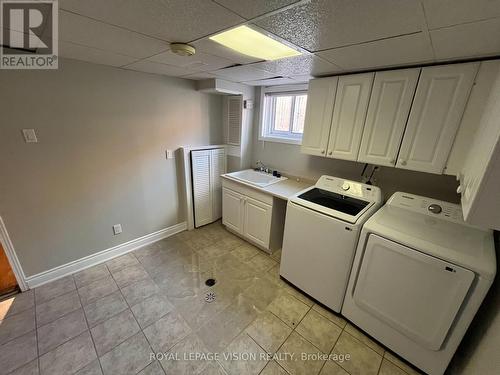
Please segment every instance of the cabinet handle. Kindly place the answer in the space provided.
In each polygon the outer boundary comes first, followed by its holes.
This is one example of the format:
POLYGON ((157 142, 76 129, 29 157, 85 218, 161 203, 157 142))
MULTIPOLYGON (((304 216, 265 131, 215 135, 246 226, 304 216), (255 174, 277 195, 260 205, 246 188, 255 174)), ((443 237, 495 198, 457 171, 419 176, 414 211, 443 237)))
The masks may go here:
POLYGON ((404 160, 401 160, 400 163, 400 164, 404 166, 408 163, 404 160))
POLYGON ((328 155, 332 155, 333 153, 333 151, 329 151, 328 154, 328 155))
POLYGON ((325 152, 325 150, 321 150, 321 154, 324 154, 325 152))

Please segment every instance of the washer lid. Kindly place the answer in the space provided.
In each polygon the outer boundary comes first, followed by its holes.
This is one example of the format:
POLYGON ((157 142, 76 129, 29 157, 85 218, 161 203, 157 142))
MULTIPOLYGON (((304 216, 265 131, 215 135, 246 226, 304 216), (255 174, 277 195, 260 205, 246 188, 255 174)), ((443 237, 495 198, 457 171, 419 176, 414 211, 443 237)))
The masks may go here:
MULTIPOLYGON (((445 216, 431 215, 391 204, 395 195, 405 193, 395 193, 388 203, 375 213, 365 224, 365 231, 375 233, 399 243, 413 248, 422 252, 467 268, 486 278, 493 279, 496 273, 496 258, 492 231, 480 229, 459 221, 455 218, 449 218, 445 216)), ((450 203, 436 201, 439 203, 448 204, 450 203)))

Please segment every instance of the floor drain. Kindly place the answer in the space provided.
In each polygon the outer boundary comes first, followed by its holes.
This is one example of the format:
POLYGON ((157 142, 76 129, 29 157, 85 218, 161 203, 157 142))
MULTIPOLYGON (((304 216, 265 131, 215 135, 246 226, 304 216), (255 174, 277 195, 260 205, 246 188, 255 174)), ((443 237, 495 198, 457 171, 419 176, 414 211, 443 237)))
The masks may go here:
POLYGON ((206 293, 205 297, 205 301, 208 303, 214 302, 216 298, 215 293, 213 292, 209 292, 207 293, 206 293))
POLYGON ((215 279, 211 278, 210 278, 206 280, 205 283, 207 286, 211 287, 215 285, 216 281, 215 279))

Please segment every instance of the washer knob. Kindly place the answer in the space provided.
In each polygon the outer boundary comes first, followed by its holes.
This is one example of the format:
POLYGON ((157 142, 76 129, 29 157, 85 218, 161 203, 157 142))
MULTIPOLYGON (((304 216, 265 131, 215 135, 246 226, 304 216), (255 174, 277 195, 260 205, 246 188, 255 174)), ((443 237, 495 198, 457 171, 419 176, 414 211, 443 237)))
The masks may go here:
POLYGON ((350 189, 350 187, 349 183, 346 182, 345 181, 341 187, 344 191, 346 191, 350 189))
POLYGON ((436 214, 438 214, 442 212, 442 207, 440 205, 436 204, 432 204, 428 206, 428 210, 433 213, 436 214))

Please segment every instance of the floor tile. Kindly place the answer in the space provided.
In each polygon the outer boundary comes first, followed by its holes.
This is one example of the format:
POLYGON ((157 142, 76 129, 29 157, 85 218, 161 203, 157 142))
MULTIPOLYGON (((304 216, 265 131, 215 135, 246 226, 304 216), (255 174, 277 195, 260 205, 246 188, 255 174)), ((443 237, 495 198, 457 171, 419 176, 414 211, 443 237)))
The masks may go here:
POLYGON ((315 311, 311 309, 302 320, 295 331, 305 338, 326 354, 330 353, 341 333, 342 329, 315 311))
POLYGON ((293 328, 297 326, 302 318, 305 316, 309 309, 309 307, 294 297, 286 293, 282 293, 268 306, 268 310, 272 312, 282 320, 289 326, 293 328))
POLYGON ((166 374, 197 374, 207 366, 208 362, 204 359, 197 359, 193 356, 197 354, 208 353, 208 352, 203 343, 196 334, 192 333, 170 348, 169 354, 174 355, 176 359, 165 358, 159 362, 164 369, 166 374))
POLYGON ((269 255, 257 254, 257 255, 251 258, 244 263, 248 265, 248 266, 254 269, 258 272, 265 272, 277 265, 276 261, 272 259, 269 255))
POLYGON ((11 375, 38 375, 39 373, 38 360, 36 359, 19 368, 8 374, 11 375))
POLYGON ((211 362, 198 374, 201 375, 224 375, 228 374, 226 372, 221 366, 218 362, 214 361, 215 362, 211 362))
POLYGON ((123 268, 117 271, 112 271, 112 275, 116 282, 119 287, 122 288, 127 285, 132 284, 138 281, 149 278, 149 276, 145 270, 141 265, 135 265, 129 267, 123 268))
POLYGON ((101 279, 93 282, 77 290, 80 296, 81 301, 84 306, 93 302, 114 292, 118 290, 118 287, 112 277, 110 276, 101 279))
POLYGON ((112 273, 117 271, 123 268, 138 265, 139 263, 137 259, 132 253, 128 253, 128 254, 123 255, 106 262, 106 265, 108 268, 112 273))
POLYGON ((258 317, 246 330, 247 334, 252 338, 268 353, 275 353, 277 350, 290 334, 293 330, 289 327, 273 314, 270 312, 266 312, 258 317))
POLYGON ((105 264, 100 264, 86 269, 73 275, 77 288, 79 288, 85 285, 110 275, 109 271, 105 264))
POLYGON ((77 372, 75 375, 102 375, 101 365, 100 364, 99 360, 95 360, 95 361, 86 366, 77 372))
POLYGON ((253 257, 261 254, 261 251, 256 247, 248 243, 245 243, 235 248, 231 253, 234 256, 239 260, 243 262, 250 260, 253 257))
POLYGON ((40 304, 58 296, 65 294, 71 291, 77 289, 73 278, 71 275, 49 283, 39 287, 35 288, 35 298, 36 304, 40 304))
POLYGON ((144 333, 155 351, 160 352, 166 352, 174 345, 189 334, 191 330, 185 321, 176 313, 172 311, 165 316, 148 327, 144 329, 144 333))
POLYGON ((348 375, 350 374, 332 360, 328 360, 325 364, 323 368, 320 373, 320 375, 348 375))
POLYGON ((140 375, 165 375, 165 373, 162 368, 158 361, 155 361, 150 364, 137 374, 140 375))
POLYGON ((119 290, 111 294, 85 306, 84 309, 87 320, 90 327, 92 327, 98 324, 127 309, 128 305, 119 290))
POLYGON ((250 375, 255 374, 259 374, 266 365, 268 360, 265 359, 266 352, 253 341, 247 334, 243 333, 234 340, 227 348, 222 356, 221 364, 229 374, 246 374, 250 375), (224 354, 227 356, 232 354, 239 354, 234 358, 225 359, 224 354))
POLYGON ((349 323, 348 322, 345 328, 345 331, 372 349, 376 352, 381 355, 383 355, 385 350, 382 346, 369 337, 356 327, 349 323))
POLYGON ((333 312, 322 306, 318 304, 314 304, 313 309, 313 310, 317 312, 334 323, 341 328, 343 328, 346 326, 347 322, 341 315, 333 312))
POLYGON ((0 345, 4 344, 9 341, 25 334, 35 329, 35 313, 34 308, 30 308, 32 309, 26 310, 21 313, 10 316, 1 321, 0 322, 0 345))
POLYGON ((397 366, 391 362, 384 358, 381 365, 380 370, 378 374, 381 375, 407 375, 407 373, 397 366))
POLYGON ((318 374, 325 361, 317 356, 322 354, 319 349, 306 340, 297 333, 293 332, 281 347, 278 352, 282 358, 277 359, 279 364, 292 375, 299 374, 318 374), (303 358, 303 354, 310 357, 303 358), (293 354, 293 358, 289 356, 293 354))
POLYGON ((88 365, 97 359, 93 343, 89 332, 85 330, 85 332, 76 337, 53 350, 43 355, 39 358, 40 364, 40 371, 41 375, 63 375, 72 374, 88 365))
POLYGON ((275 261, 279 263, 281 260, 282 250, 280 249, 276 251, 271 254, 271 258, 275 260, 275 261))
POLYGON ((82 309, 79 309, 60 318, 48 324, 38 328, 37 332, 38 336, 38 341, 39 355, 45 354, 51 350, 87 330, 87 325, 84 314, 82 309))
POLYGON ((219 352, 226 348, 233 340, 236 337, 241 334, 244 330, 258 315, 258 311, 252 303, 245 299, 242 295, 238 295, 235 301, 209 321, 204 324, 197 333, 203 341, 208 349, 213 352, 219 352))
POLYGON ((203 247, 198 250, 198 254, 203 257, 207 258, 211 258, 220 256, 226 254, 230 252, 231 251, 220 242, 216 242, 208 246, 204 247, 203 247))
POLYGON ((17 294, 12 297, 0 302, 0 321, 8 317, 24 311, 33 307, 35 303, 34 300, 34 290, 30 290, 25 292, 17 294))
POLYGON ((130 310, 126 310, 97 325, 90 330, 95 344, 98 355, 101 356, 128 338, 137 333, 140 329, 131 311, 130 310))
POLYGON ((288 374, 277 362, 273 361, 269 361, 265 368, 263 370, 260 374, 261 375, 288 375, 288 374))
POLYGON ((262 278, 258 278, 251 282, 250 286, 243 292, 243 295, 253 302, 257 308, 262 311, 266 309, 278 296, 282 293, 280 288, 274 284, 270 284, 266 279, 262 278))
POLYGON ((352 375, 368 375, 377 374, 383 357, 346 332, 344 331, 339 338, 331 354, 337 354, 337 356, 350 354, 350 359, 342 362, 337 361, 339 365, 352 375))
POLYGON ((157 293, 160 291, 157 285, 153 281, 152 279, 148 278, 127 286, 121 289, 121 291, 125 299, 130 306, 134 305, 144 299, 157 293))
POLYGON ((0 346, 0 374, 3 375, 8 373, 24 365, 33 360, 37 357, 37 350, 36 333, 34 330, 26 334, 10 341, 5 344, 0 346))
POLYGON ((387 359, 405 372, 410 375, 418 375, 422 373, 420 372, 400 358, 396 355, 392 353, 389 351, 385 351, 384 355, 384 359, 387 359))
POLYGON ((173 310, 173 305, 163 296, 156 294, 146 299, 131 307, 131 309, 134 315, 142 329, 146 328, 148 326, 158 320, 162 317, 168 313, 173 310))
POLYGON ((140 332, 131 337, 100 358, 101 364, 103 369, 104 375, 125 374, 135 374, 152 362, 150 358, 151 351, 152 351, 143 333, 140 332))
POLYGON ((310 307, 314 305, 314 301, 310 298, 304 293, 285 280, 280 277, 279 272, 279 265, 276 265, 261 276, 275 284, 305 304, 310 307))
POLYGON ((49 323, 59 318, 64 315, 81 308, 80 298, 76 290, 55 298, 47 302, 37 305, 36 310, 36 322, 38 327, 49 323))

